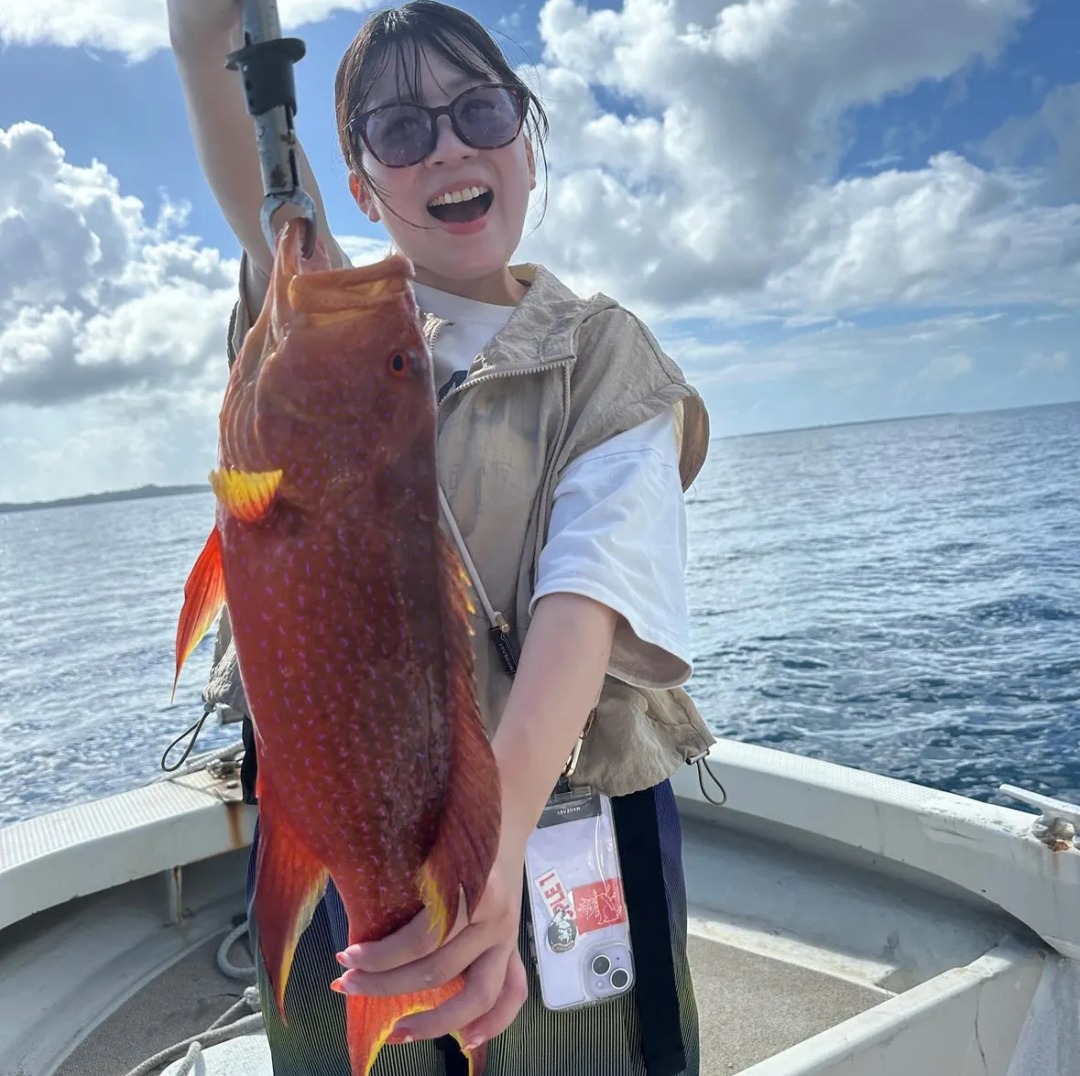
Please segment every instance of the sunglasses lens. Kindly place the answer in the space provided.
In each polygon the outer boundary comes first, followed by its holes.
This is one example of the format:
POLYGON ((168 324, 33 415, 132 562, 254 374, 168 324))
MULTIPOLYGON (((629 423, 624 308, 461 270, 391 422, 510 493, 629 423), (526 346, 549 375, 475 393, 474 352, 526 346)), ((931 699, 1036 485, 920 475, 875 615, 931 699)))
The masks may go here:
MULTIPOLYGON (((390 167, 410 166, 423 160, 435 147, 434 118, 427 108, 406 103, 400 103, 378 108, 361 120, 367 145, 378 160, 390 167)), ((474 148, 489 149, 506 145, 516 137, 523 121, 523 101, 518 94, 502 86, 480 86, 465 92, 453 101, 450 107, 456 132, 463 141, 474 148)))
POLYGON ((426 156, 431 147, 431 118, 423 109, 405 104, 401 104, 379 109, 367 119, 366 136, 372 152, 384 164, 391 167, 407 166, 418 162, 426 156))
POLYGON ((482 86, 464 93, 454 102, 453 109, 455 121, 463 140, 475 148, 494 148, 507 144, 517 136, 522 120, 521 103, 518 95, 505 88, 496 86, 482 86))

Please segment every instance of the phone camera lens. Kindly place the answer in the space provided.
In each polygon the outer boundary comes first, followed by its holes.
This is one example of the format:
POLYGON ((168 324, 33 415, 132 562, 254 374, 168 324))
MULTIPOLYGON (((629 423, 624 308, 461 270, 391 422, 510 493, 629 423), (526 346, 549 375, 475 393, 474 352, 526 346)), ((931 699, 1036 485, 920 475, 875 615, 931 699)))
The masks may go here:
POLYGON ((598 976, 605 976, 611 967, 609 958, 603 955, 596 956, 592 963, 592 971, 598 976))
POLYGON ((629 984, 629 975, 627 971, 623 969, 616 969, 612 974, 610 978, 610 982, 613 987, 618 990, 624 989, 629 984))

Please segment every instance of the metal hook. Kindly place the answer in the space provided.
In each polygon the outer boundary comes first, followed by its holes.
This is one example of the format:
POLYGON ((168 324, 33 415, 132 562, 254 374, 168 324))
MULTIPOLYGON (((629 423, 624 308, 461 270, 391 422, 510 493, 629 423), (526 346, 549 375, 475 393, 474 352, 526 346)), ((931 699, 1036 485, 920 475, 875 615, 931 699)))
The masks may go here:
POLYGON ((317 233, 316 220, 316 209, 313 201, 308 194, 299 188, 289 194, 267 196, 264 200, 261 213, 262 228, 272 251, 275 249, 276 235, 272 219, 279 209, 291 206, 300 209, 299 216, 305 221, 305 228, 302 252, 305 259, 310 258, 314 251, 317 233))

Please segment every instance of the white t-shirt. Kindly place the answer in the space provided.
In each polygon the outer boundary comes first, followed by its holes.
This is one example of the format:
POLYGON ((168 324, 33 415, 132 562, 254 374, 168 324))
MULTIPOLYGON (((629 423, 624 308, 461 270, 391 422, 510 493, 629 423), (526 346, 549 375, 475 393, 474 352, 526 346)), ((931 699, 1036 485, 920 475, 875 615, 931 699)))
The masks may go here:
MULTIPOLYGON (((691 674, 688 609, 684 577, 686 561, 686 513, 679 472, 673 412, 669 409, 657 417, 613 437, 578 457, 564 472, 556 487, 547 540, 540 557, 538 575, 530 612, 544 595, 566 591, 593 598, 620 613, 609 668, 610 675, 638 687, 668 687, 683 683, 691 674), (642 680, 640 670, 647 659, 647 668, 665 670, 661 678, 642 680)), ((477 354, 506 323, 515 308, 469 300, 414 282, 417 299, 423 309, 451 322, 440 330, 433 349, 436 389, 468 370, 477 354)))

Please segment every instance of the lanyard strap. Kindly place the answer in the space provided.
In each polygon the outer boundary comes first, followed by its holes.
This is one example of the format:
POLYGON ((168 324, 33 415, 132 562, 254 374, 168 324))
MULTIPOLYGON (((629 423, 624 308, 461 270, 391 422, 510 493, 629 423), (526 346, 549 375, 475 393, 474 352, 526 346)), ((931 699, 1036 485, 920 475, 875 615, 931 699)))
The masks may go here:
POLYGON ((508 675, 512 676, 516 673, 518 657, 511 634, 510 624, 501 612, 494 609, 488 597, 440 483, 438 489, 439 501, 443 516, 466 569, 469 575, 482 608, 490 624, 489 634, 499 654, 508 675))
MULTIPOLYGON (((511 633, 511 627, 503 613, 494 609, 482 584, 477 570, 440 483, 438 489, 440 508, 453 540, 471 580, 481 606, 490 625, 489 635, 502 661, 507 674, 512 677, 517 673, 518 656, 511 633)), ((596 712, 595 706, 590 714, 562 773, 557 790, 569 788, 569 779, 576 768, 585 737, 592 725, 596 712)))

